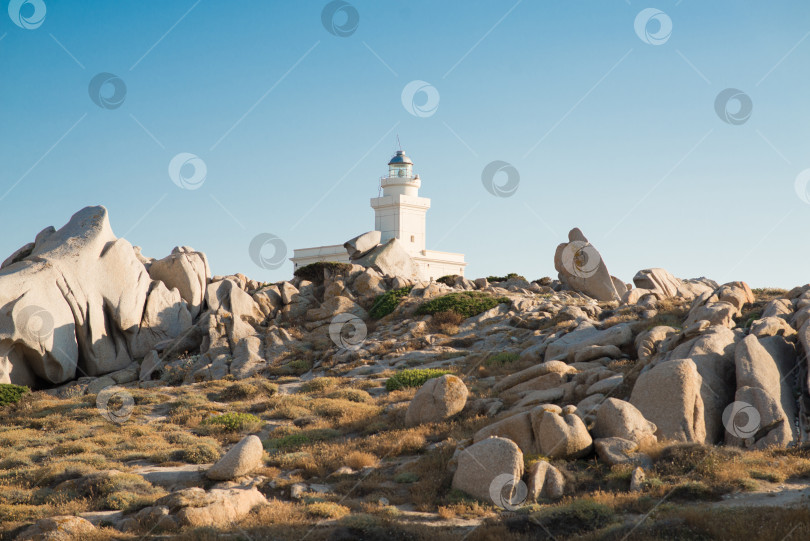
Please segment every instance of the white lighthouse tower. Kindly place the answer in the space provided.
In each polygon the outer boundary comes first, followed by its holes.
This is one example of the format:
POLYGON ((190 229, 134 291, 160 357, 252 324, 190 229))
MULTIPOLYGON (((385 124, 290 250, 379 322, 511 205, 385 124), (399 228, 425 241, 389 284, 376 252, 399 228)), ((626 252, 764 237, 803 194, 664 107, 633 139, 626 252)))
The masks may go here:
MULTIPOLYGON (((398 150, 388 163, 388 176, 380 178, 381 194, 369 201, 375 213, 375 230, 380 231, 382 245, 395 237, 407 251, 419 268, 420 277, 424 279, 438 278, 447 275, 463 275, 466 264, 463 254, 426 250, 426 214, 431 205, 430 199, 418 196, 421 183, 419 175, 413 173, 413 163, 403 150, 398 150)), ((326 261, 349 262, 349 256, 342 243, 294 250, 294 255, 291 259, 296 269, 315 262, 326 261)))
POLYGON ((389 162, 389 172, 387 177, 381 178, 382 197, 371 198, 371 206, 375 212, 375 230, 381 231, 383 244, 393 238, 399 239, 412 256, 418 255, 426 249, 426 213, 430 206, 430 199, 418 196, 418 191, 421 185, 420 176, 413 174, 413 163, 403 150, 399 150, 389 162))

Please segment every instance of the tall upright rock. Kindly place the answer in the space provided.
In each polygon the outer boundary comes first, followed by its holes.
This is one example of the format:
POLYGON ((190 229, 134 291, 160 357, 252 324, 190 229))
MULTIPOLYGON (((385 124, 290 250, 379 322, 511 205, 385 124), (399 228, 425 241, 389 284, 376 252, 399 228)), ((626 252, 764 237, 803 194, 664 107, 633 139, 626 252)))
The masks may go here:
POLYGON ((600 301, 618 301, 627 290, 627 286, 620 280, 611 276, 600 254, 579 229, 574 227, 568 234, 569 242, 558 245, 555 253, 554 264, 560 280, 570 288, 600 301))

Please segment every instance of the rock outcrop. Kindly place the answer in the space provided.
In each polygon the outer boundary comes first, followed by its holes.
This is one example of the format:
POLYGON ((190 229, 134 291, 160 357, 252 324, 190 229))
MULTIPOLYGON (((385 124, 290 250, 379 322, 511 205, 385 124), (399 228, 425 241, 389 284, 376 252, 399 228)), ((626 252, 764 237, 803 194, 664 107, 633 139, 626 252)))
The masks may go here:
POLYGON ((568 235, 569 242, 558 245, 554 259, 554 264, 560 280, 570 288, 600 301, 618 301, 627 290, 627 286, 616 278, 610 275, 601 256, 594 246, 589 243, 587 239, 578 228, 573 228, 568 235))
MULTIPOLYGON (((176 289, 169 289, 164 282, 152 279, 133 248, 126 240, 116 238, 110 226, 106 209, 102 207, 88 207, 77 212, 62 229, 49 228, 40 233, 34 243, 7 260, 0 275, 0 380, 32 386, 63 383, 80 375, 96 376, 124 368, 162 341, 176 338, 190 328, 192 319, 188 304, 176 289)), ((176 283, 182 282, 182 268, 172 273, 176 283)), ((193 269, 194 280, 203 280, 199 269, 193 269)))

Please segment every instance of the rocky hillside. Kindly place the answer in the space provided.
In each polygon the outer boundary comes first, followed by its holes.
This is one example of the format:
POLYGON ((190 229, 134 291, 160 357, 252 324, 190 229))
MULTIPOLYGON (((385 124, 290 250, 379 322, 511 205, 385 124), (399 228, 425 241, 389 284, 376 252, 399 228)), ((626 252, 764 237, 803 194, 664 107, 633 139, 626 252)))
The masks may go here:
POLYGON ((428 283, 414 279, 406 256, 363 235, 346 243, 355 264, 323 263, 301 268, 291 280, 267 285, 242 275, 210 277, 206 255, 182 246, 163 259, 148 258, 112 232, 104 207, 83 208, 62 229, 46 228, 0 267, 0 521, 5 539, 210 538, 271 539, 786 539, 810 537, 810 512, 800 503, 810 489, 807 351, 810 346, 810 285, 786 290, 752 290, 743 281, 720 284, 705 278, 682 280, 657 267, 640 270, 630 285, 611 275, 602 257, 577 228, 553 253, 558 276, 530 282, 518 275, 474 279, 451 275, 428 283))

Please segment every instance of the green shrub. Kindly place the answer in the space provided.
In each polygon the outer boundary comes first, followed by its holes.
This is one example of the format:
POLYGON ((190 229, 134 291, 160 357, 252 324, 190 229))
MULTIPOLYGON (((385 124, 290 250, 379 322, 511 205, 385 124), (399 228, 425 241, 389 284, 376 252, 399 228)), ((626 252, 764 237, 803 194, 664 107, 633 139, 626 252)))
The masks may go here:
POLYGON ((614 511, 608 506, 589 500, 577 500, 567 505, 550 507, 531 514, 528 518, 529 526, 533 529, 537 528, 538 533, 542 531, 558 538, 565 538, 606 527, 617 520, 614 511))
POLYGON ((401 484, 409 484, 417 482, 419 480, 419 476, 412 472, 404 472, 397 474, 394 478, 394 482, 401 484))
POLYGON ((251 428, 261 424, 261 420, 254 415, 248 413, 236 412, 231 412, 205 419, 202 424, 221 426, 224 430, 231 431, 240 431, 247 428, 251 428))
POLYGON ((463 292, 451 293, 428 301, 419 306, 415 315, 422 315, 433 314, 445 311, 452 311, 466 318, 474 316, 493 308, 501 303, 510 303, 511 301, 505 297, 495 297, 485 292, 473 291, 465 291, 463 292))
POLYGON ((487 358, 484 364, 489 367, 506 365, 514 362, 518 360, 520 356, 519 354, 511 352, 499 352, 487 358))
POLYGON ((389 392, 411 387, 420 387, 428 380, 452 373, 450 371, 438 369, 406 369, 398 372, 386 381, 386 388, 389 392))
POLYGON ((294 276, 304 280, 319 284, 323 282, 324 278, 324 271, 327 270, 334 274, 344 274, 350 271, 352 266, 346 263, 334 262, 328 261, 326 262, 318 262, 307 265, 294 271, 294 276))
POLYGON ((443 276, 437 279, 436 282, 452 287, 455 285, 456 279, 460 276, 456 274, 452 274, 454 275, 449 275, 443 276))
POLYGON ((412 291, 412 286, 392 290, 377 296, 372 306, 369 311, 369 315, 374 319, 379 319, 393 312, 397 307, 403 298, 407 296, 412 291))
POLYGON ((24 395, 30 391, 28 387, 11 384, 0 384, 0 407, 18 402, 22 397, 24 395))
POLYGON ((488 282, 492 283, 501 282, 507 281, 511 279, 515 279, 526 280, 524 277, 516 273, 510 273, 505 276, 489 276, 486 278, 488 282))

